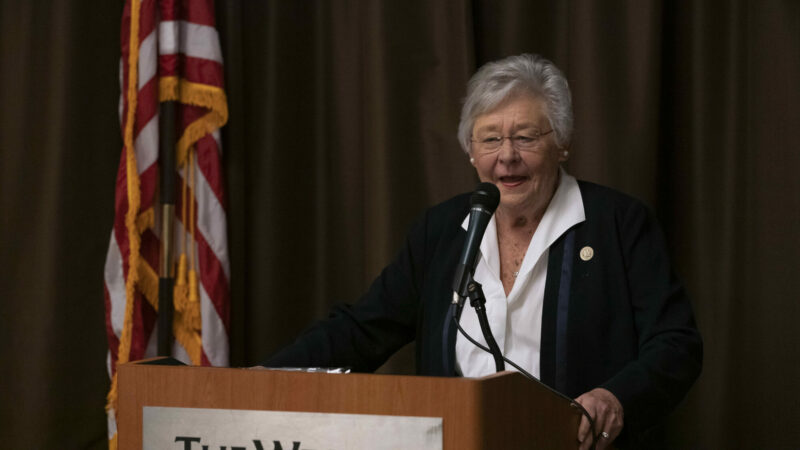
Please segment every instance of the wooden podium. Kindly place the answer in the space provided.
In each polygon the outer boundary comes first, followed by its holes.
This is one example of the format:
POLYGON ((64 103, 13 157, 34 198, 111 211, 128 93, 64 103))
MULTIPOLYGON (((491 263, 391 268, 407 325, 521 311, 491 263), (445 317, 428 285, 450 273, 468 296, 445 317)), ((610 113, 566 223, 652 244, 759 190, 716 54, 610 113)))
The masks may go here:
POLYGON ((118 422, 119 450, 142 449, 143 407, 148 406, 383 415, 442 417, 444 449, 533 448, 554 449, 576 449, 580 411, 564 398, 514 372, 505 372, 477 379, 359 374, 330 374, 251 369, 154 365, 152 361, 123 364, 119 368, 119 399, 118 422))

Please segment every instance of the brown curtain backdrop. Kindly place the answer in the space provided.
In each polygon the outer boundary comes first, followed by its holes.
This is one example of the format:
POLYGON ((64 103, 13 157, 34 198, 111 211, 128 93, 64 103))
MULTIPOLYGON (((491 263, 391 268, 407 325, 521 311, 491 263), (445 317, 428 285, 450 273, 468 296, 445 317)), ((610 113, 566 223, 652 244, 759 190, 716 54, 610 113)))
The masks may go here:
MULTIPOLYGON (((253 365, 286 343, 337 302, 354 302, 398 248, 409 224, 425 207, 472 188, 477 180, 454 136, 466 79, 484 62, 520 52, 542 53, 564 69, 575 94, 576 134, 568 170, 580 178, 616 187, 648 202, 660 218, 671 244, 675 268, 688 285, 705 343, 705 366, 699 381, 671 419, 671 448, 796 448, 800 439, 800 347, 796 331, 800 313, 800 87, 800 3, 793 0, 660 2, 656 1, 469 1, 391 0, 268 1, 233 0, 216 2, 225 62, 231 121, 222 132, 227 181, 232 299, 231 365, 253 365)), ((105 442, 104 398, 107 388, 102 272, 113 216, 113 191, 121 144, 117 114, 120 2, 0 2, 0 284, 0 443, 19 448, 104 448, 105 442)), ((413 373, 413 354, 408 348, 381 369, 393 373, 413 373)))
POLYGON ((45 449, 66 448, 106 448, 104 402, 108 385, 103 300, 103 267, 113 219, 113 189, 121 147, 117 107, 118 103, 119 25, 123 5, 112 2, 57 2, 1 0, 0 5, 0 441, 2 446, 45 449))

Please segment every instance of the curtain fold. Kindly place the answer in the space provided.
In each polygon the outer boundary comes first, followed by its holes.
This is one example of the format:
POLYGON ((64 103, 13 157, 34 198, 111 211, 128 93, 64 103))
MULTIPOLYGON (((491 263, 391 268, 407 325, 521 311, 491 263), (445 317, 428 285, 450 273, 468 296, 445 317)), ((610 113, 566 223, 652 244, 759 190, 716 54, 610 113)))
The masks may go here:
POLYGON ((1 1, 0 6, 0 202, 0 342, 0 438, 7 446, 33 448, 101 448, 106 442, 103 403, 108 384, 103 312, 103 264, 113 210, 113 184, 121 143, 117 116, 119 47, 117 38, 121 5, 111 2, 100 5, 1 1))

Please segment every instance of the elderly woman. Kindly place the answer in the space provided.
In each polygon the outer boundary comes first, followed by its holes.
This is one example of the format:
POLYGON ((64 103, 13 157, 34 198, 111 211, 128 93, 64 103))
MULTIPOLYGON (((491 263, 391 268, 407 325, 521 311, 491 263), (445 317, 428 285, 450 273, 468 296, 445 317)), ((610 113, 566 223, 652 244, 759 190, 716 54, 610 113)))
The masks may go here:
MULTIPOLYGON (((534 55, 520 55, 484 65, 470 80, 458 132, 459 140, 481 180, 499 187, 501 201, 483 236, 473 279, 483 285, 489 323, 503 355, 564 394, 577 399, 594 419, 601 449, 616 439, 618 447, 652 445, 660 439, 654 428, 683 397, 701 370, 702 346, 685 290, 671 272, 666 246, 657 224, 642 203, 613 190, 575 179, 560 167, 568 158, 573 126, 571 96, 566 78, 550 61, 534 55)), ((373 371, 404 344, 416 338, 416 371, 422 375, 482 377, 495 371, 494 358, 454 332, 449 314, 453 275, 465 240, 469 213, 469 194, 463 194, 427 210, 410 230, 405 246, 356 305, 342 307, 264 364, 272 366, 349 366, 358 371, 373 371)), ((482 336, 474 309, 465 307, 458 321, 471 336, 482 336)), ((580 448, 588 448, 593 440, 586 418, 579 427, 580 448)))

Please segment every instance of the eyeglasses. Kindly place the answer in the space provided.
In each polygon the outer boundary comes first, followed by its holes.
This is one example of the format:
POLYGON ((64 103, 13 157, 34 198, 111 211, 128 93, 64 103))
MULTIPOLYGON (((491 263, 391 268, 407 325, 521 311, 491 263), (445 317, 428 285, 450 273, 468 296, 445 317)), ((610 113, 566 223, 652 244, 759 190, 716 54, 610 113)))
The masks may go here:
POLYGON ((530 151, 535 149, 540 142, 541 138, 553 132, 553 128, 545 132, 525 132, 511 136, 496 136, 492 135, 477 139, 470 139, 476 146, 478 151, 482 153, 491 153, 499 150, 502 146, 505 139, 509 139, 513 148, 519 151, 530 151))

